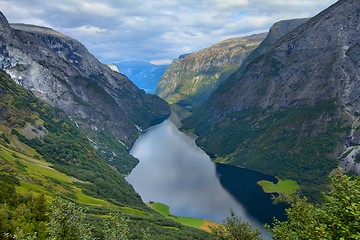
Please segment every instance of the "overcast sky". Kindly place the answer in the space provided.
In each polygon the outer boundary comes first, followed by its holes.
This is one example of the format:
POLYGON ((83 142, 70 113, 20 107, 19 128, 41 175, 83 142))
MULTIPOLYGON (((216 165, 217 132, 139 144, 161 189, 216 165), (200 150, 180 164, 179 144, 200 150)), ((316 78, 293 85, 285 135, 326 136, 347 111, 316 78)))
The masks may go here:
POLYGON ((274 22, 285 19, 311 17, 333 4, 337 0, 148 0, 13 0, 0 0, 0 9, 11 23, 26 23, 50 27, 82 42, 98 59, 104 63, 120 62, 126 60, 143 60, 158 63, 165 62, 175 58, 184 53, 196 51, 228 38, 238 36, 244 36, 267 31, 274 22))

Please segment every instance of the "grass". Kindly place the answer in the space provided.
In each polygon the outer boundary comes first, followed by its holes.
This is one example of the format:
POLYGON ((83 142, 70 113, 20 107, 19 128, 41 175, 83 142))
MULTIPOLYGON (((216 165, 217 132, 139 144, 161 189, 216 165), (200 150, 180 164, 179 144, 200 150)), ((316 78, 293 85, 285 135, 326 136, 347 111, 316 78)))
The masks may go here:
POLYGON ((193 227, 202 229, 201 228, 204 224, 205 220, 203 219, 194 218, 181 216, 173 216, 172 219, 184 225, 193 227))
POLYGON ((201 229, 208 232, 212 232, 211 231, 210 227, 216 227, 222 225, 208 220, 205 220, 203 224, 200 228, 201 229))
POLYGON ((227 163, 228 161, 228 159, 223 157, 217 157, 212 161, 219 163, 227 163))
POLYGON ((144 211, 129 207, 122 207, 118 208, 122 210, 121 211, 129 214, 141 216, 148 216, 149 214, 145 212, 144 211))
MULTIPOLYGON (((90 206, 99 206, 114 209, 119 209, 121 208, 104 200, 85 195, 80 188, 73 184, 78 180, 52 168, 52 164, 42 160, 36 159, 8 148, 0 144, 0 157, 13 167, 17 173, 17 176, 21 176, 21 179, 26 179, 25 181, 21 180, 20 185, 16 187, 17 192, 22 194, 27 193, 44 194, 48 200, 52 200, 56 198, 57 195, 61 195, 72 196, 78 203, 90 206)), ((135 214, 141 212, 140 210, 133 209, 132 213, 135 214)), ((129 207, 126 212, 130 212, 129 207)))
POLYGON ((272 182, 264 180, 256 182, 262 187, 262 189, 267 193, 277 193, 290 194, 297 190, 301 189, 300 188, 299 184, 295 181, 294 180, 290 180, 284 179, 286 180, 278 179, 278 183, 276 184, 275 184, 272 182))
POLYGON ((164 216, 169 216, 170 214, 170 207, 164 204, 157 202, 150 202, 149 205, 151 208, 159 213, 164 216))
POLYGON ((162 203, 154 202, 150 202, 148 205, 154 210, 161 214, 163 216, 171 219, 175 221, 184 225, 194 227, 209 232, 211 231, 209 227, 210 226, 217 226, 220 224, 211 221, 197 218, 186 217, 182 216, 175 216, 170 213, 170 207, 162 203))
POLYGON ((111 208, 117 209, 117 206, 108 202, 104 200, 92 197, 87 195, 83 193, 81 189, 77 187, 73 187, 74 191, 75 189, 77 201, 81 204, 83 204, 91 206, 99 206, 111 208))

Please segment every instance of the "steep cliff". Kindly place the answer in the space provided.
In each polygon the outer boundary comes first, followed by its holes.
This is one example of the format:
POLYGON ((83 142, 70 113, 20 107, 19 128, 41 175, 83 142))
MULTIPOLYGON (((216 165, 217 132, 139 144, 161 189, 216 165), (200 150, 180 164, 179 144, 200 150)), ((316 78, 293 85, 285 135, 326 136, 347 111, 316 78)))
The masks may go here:
MULTIPOLYGON (((241 69, 220 88, 211 97, 201 110, 186 121, 185 128, 195 128, 200 137, 197 142, 210 152, 227 158, 229 163, 243 166, 277 176, 296 179, 303 187, 304 192, 311 195, 319 191, 318 185, 325 186, 327 174, 339 164, 337 157, 345 148, 346 138, 350 133, 352 123, 356 121, 360 112, 360 78, 359 74, 360 52, 360 14, 360 6, 356 0, 341 0, 286 35, 267 48, 257 57, 249 62, 245 70, 241 69)), ((352 129, 358 131, 357 126, 352 129)))
POLYGON ((251 51, 255 49, 265 37, 266 33, 245 37, 241 37, 229 39, 216 44, 210 47, 197 52, 180 56, 178 59, 174 60, 164 73, 159 82, 155 93, 166 100, 171 104, 178 103, 185 105, 196 105, 204 101, 216 88, 221 82, 238 68, 251 51))
POLYGON ((154 95, 149 95, 140 90, 123 75, 112 70, 107 66, 102 64, 79 42, 67 36, 48 28, 22 24, 9 24, 5 17, 0 13, 0 67, 9 74, 19 84, 32 92, 38 97, 67 113, 77 125, 86 131, 90 141, 111 164, 115 166, 123 173, 129 173, 133 167, 137 164, 137 160, 132 157, 127 153, 127 149, 138 136, 139 129, 145 129, 166 119, 170 115, 170 110, 166 102, 154 95))
POLYGON ((0 37, 1 51, 0 66, 18 83, 31 91, 37 96, 51 104, 65 111, 79 125, 89 129, 98 130, 105 130, 116 136, 120 140, 128 144, 134 141, 138 134, 136 125, 144 129, 165 119, 169 114, 169 109, 166 103, 157 97, 141 91, 124 76, 113 71, 108 67, 102 64, 93 56, 87 50, 81 43, 51 29, 21 24, 14 24, 10 25, 1 13, 0 29, 2 32, 0 37))

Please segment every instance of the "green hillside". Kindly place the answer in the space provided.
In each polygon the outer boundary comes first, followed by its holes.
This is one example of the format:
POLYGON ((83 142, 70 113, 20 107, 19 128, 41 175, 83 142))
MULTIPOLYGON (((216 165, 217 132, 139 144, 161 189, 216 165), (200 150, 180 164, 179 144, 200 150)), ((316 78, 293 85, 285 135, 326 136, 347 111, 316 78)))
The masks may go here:
POLYGON ((336 105, 334 101, 327 101, 312 107, 292 108, 266 115, 257 109, 251 109, 240 112, 234 113, 228 118, 215 124, 209 120, 211 112, 210 108, 204 109, 184 121, 184 129, 192 129, 197 126, 195 133, 199 136, 197 143, 213 155, 226 158, 226 163, 237 165, 262 172, 282 178, 295 180, 300 184, 302 193, 314 199, 320 199, 320 192, 324 190, 328 183, 328 173, 337 166, 336 154, 341 150, 342 141, 350 131, 349 117, 344 113, 338 118, 328 118, 342 111, 336 105), (303 126, 301 133, 299 135, 299 126, 303 126))
MULTIPOLYGON (((181 236, 185 239, 202 238, 207 238, 208 234, 190 227, 186 227, 162 216, 145 205, 139 196, 125 180, 120 172, 106 162, 83 133, 62 111, 50 106, 16 84, 4 72, 0 72, 0 189, 3 194, 0 198, 1 209, 0 214, 0 233, 2 237, 6 233, 14 234, 19 232, 30 233, 41 230, 38 237, 48 231, 47 226, 48 216, 38 217, 34 205, 39 204, 43 206, 42 213, 51 208, 53 200, 61 198, 74 203, 86 211, 85 223, 95 227, 92 231, 96 237, 103 239, 103 219, 108 218, 110 213, 122 213, 129 221, 130 239, 139 239, 141 235, 141 229, 146 229, 153 239, 175 239, 181 236), (16 213, 20 210, 30 213, 25 216, 35 216, 31 219, 16 213), (46 199, 45 203, 41 198, 46 199)), ((4 239, 15 239, 10 236, 4 239)))

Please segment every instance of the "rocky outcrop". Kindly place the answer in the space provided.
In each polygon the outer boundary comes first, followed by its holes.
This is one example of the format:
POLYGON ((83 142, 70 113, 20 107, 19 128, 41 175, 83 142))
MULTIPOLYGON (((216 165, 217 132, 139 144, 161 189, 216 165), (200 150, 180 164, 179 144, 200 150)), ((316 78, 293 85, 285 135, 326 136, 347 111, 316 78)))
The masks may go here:
POLYGON ((184 105, 198 105, 209 97, 209 96, 223 80, 232 74, 241 64, 245 59, 259 44, 265 38, 266 33, 245 37, 241 37, 229 39, 216 44, 210 47, 194 53, 181 55, 178 59, 174 60, 164 73, 159 82, 155 93, 172 104, 177 103, 184 105))
POLYGON ((124 76, 114 71, 102 64, 79 42, 67 36, 48 28, 21 24, 9 24, 4 16, 0 13, 0 66, 18 83, 31 91, 37 96, 56 107, 63 110, 79 125, 87 129, 98 131, 103 130, 111 133, 126 144, 132 143, 139 134, 136 126, 145 129, 152 125, 160 122, 169 116, 169 107, 165 102, 156 96, 147 94, 139 89, 124 76))
POLYGON ((112 70, 116 72, 120 73, 120 72, 116 65, 112 64, 107 64, 108 67, 112 70))
POLYGON ((325 100, 337 98, 342 105, 347 107, 352 114, 359 113, 359 106, 358 97, 360 93, 359 85, 360 81, 358 72, 360 47, 359 46, 359 7, 356 1, 339 1, 338 3, 318 15, 287 35, 268 49, 259 57, 250 63, 246 72, 235 84, 227 89, 219 98, 226 98, 228 105, 222 112, 237 111, 251 107, 256 106, 268 111, 274 111, 292 106, 313 105, 325 100))
POLYGON ((310 19, 308 18, 303 18, 299 19, 296 19, 284 20, 274 23, 270 29, 266 37, 255 50, 251 52, 247 58, 246 58, 241 66, 236 72, 236 76, 232 77, 235 79, 239 78, 241 75, 245 70, 249 63, 264 53, 271 45, 275 43, 280 39, 310 19))
POLYGON ((248 64, 227 80, 221 88, 213 94, 203 109, 186 121, 185 127, 190 128, 196 127, 196 132, 200 137, 197 142, 211 152, 228 157, 229 163, 240 165, 278 176, 296 179, 303 185, 303 189, 309 193, 319 191, 319 185, 325 186, 327 174, 338 165, 337 158, 344 149, 344 145, 351 128, 352 123, 360 113, 360 44, 360 15, 360 6, 356 0, 341 0, 335 4, 290 32, 271 45, 261 50, 259 56, 250 60, 248 64))

